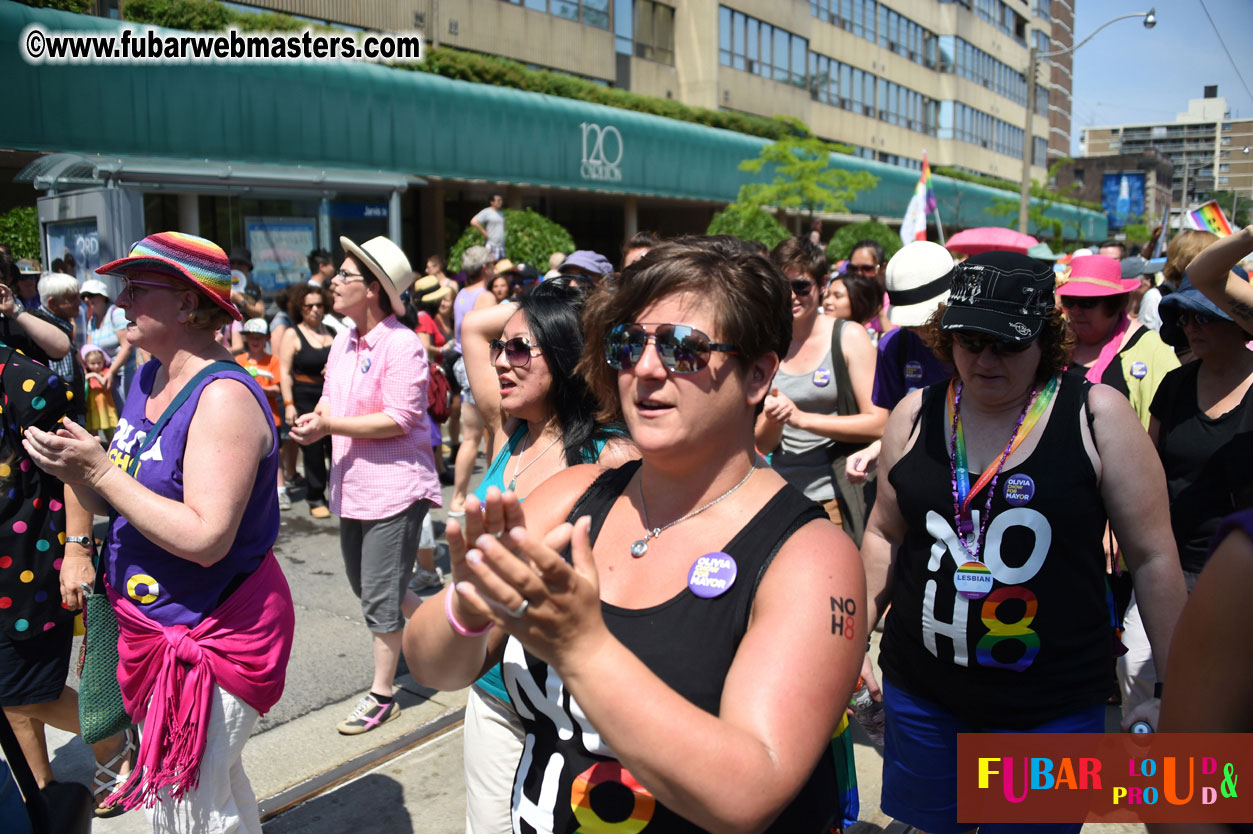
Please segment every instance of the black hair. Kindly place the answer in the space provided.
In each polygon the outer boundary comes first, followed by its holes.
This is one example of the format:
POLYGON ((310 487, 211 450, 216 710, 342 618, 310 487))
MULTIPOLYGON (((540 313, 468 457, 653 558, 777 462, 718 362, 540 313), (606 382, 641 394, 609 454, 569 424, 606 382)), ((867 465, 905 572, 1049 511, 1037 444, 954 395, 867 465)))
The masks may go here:
POLYGON ((548 398, 553 415, 560 429, 564 455, 568 466, 597 460, 596 440, 619 433, 597 421, 598 404, 584 376, 574 371, 583 354, 584 342, 581 320, 587 293, 573 285, 544 281, 532 287, 518 298, 519 310, 524 314, 529 328, 547 363, 552 380, 548 398))
POLYGON ((875 240, 871 239, 864 239, 857 242, 849 251, 849 258, 860 249, 867 248, 872 250, 877 264, 881 266, 885 264, 885 252, 882 244, 875 240))
POLYGON ((332 259, 330 254, 326 250, 318 248, 311 251, 308 257, 308 267, 310 273, 316 275, 319 271, 321 266, 332 264, 332 259))

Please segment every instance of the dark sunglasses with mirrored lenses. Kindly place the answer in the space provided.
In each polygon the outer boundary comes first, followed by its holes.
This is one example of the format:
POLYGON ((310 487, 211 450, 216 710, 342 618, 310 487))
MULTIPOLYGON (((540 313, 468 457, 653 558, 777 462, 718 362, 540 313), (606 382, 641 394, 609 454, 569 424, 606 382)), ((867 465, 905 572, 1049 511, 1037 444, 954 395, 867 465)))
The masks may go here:
POLYGON ((653 341, 662 364, 670 373, 683 374, 696 373, 707 367, 711 351, 738 353, 738 347, 732 344, 712 342, 706 334, 690 326, 679 324, 658 324, 650 335, 642 323, 624 323, 613 327, 606 338, 605 354, 608 365, 618 370, 629 370, 640 360, 649 341, 653 341))
POLYGON ((1063 307, 1068 309, 1075 308, 1086 310, 1091 310, 1096 308, 1103 301, 1104 297, 1100 296, 1089 297, 1069 296, 1061 296, 1061 302, 1063 307))
POLYGON ((986 349, 990 347, 995 355, 1000 356, 1020 353, 1024 351, 1031 345, 1031 341, 1016 342, 1000 339, 983 333, 969 333, 957 331, 954 335, 954 341, 964 350, 973 354, 980 354, 986 349))
POLYGON ((1204 313, 1185 310, 1180 310, 1177 316, 1177 323, 1179 327, 1187 327, 1190 323, 1199 327, 1209 324, 1217 320, 1216 317, 1204 313))
POLYGON ((517 336, 508 340, 492 339, 489 343, 489 352, 491 361, 495 363, 503 351, 506 360, 511 367, 527 367, 530 363, 533 349, 537 347, 526 336, 517 336))

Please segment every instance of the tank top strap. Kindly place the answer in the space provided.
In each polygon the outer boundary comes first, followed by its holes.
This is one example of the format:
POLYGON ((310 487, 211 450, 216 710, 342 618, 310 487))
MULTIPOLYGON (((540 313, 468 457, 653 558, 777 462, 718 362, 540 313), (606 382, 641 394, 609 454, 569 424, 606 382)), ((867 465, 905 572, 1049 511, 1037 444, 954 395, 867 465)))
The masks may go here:
POLYGON ((305 336, 298 323, 293 325, 293 329, 295 330, 301 345, 301 350, 310 349, 315 349, 305 336))
MULTIPOLYGON (((591 517, 592 523, 589 533, 591 541, 594 543, 611 507, 624 490, 642 463, 637 459, 628 462, 617 468, 602 472, 576 502, 567 519, 572 524, 580 517, 587 515, 591 517)), ((566 559, 570 561, 570 551, 568 546, 564 552, 566 559)))

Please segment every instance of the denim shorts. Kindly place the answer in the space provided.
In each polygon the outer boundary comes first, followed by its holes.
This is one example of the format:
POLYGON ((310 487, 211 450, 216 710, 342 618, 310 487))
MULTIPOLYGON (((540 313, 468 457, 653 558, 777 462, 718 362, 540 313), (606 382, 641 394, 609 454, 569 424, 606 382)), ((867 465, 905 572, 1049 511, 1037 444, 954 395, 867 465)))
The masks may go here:
POLYGON ((1057 824, 993 824, 957 823, 957 734, 969 732, 1028 732, 1051 733, 1076 732, 1103 732, 1105 708, 1101 705, 1090 707, 1025 730, 1003 730, 974 726, 951 715, 941 706, 908 693, 884 680, 882 684, 886 717, 881 806, 884 813, 932 834, 960 834, 978 827, 980 834, 1009 834, 1013 832, 1043 832, 1047 834, 1069 834, 1081 830, 1082 822, 1057 824))

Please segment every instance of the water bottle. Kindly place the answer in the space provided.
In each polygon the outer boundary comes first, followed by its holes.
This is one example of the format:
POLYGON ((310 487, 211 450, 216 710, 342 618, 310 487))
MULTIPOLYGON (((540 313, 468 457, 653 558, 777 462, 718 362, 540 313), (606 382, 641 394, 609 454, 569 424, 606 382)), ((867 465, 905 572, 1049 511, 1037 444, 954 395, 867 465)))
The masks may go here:
POLYGON ((878 746, 883 746, 884 742, 885 714, 882 702, 873 699, 867 687, 863 682, 854 694, 851 703, 854 709, 856 719, 873 743, 878 746))

